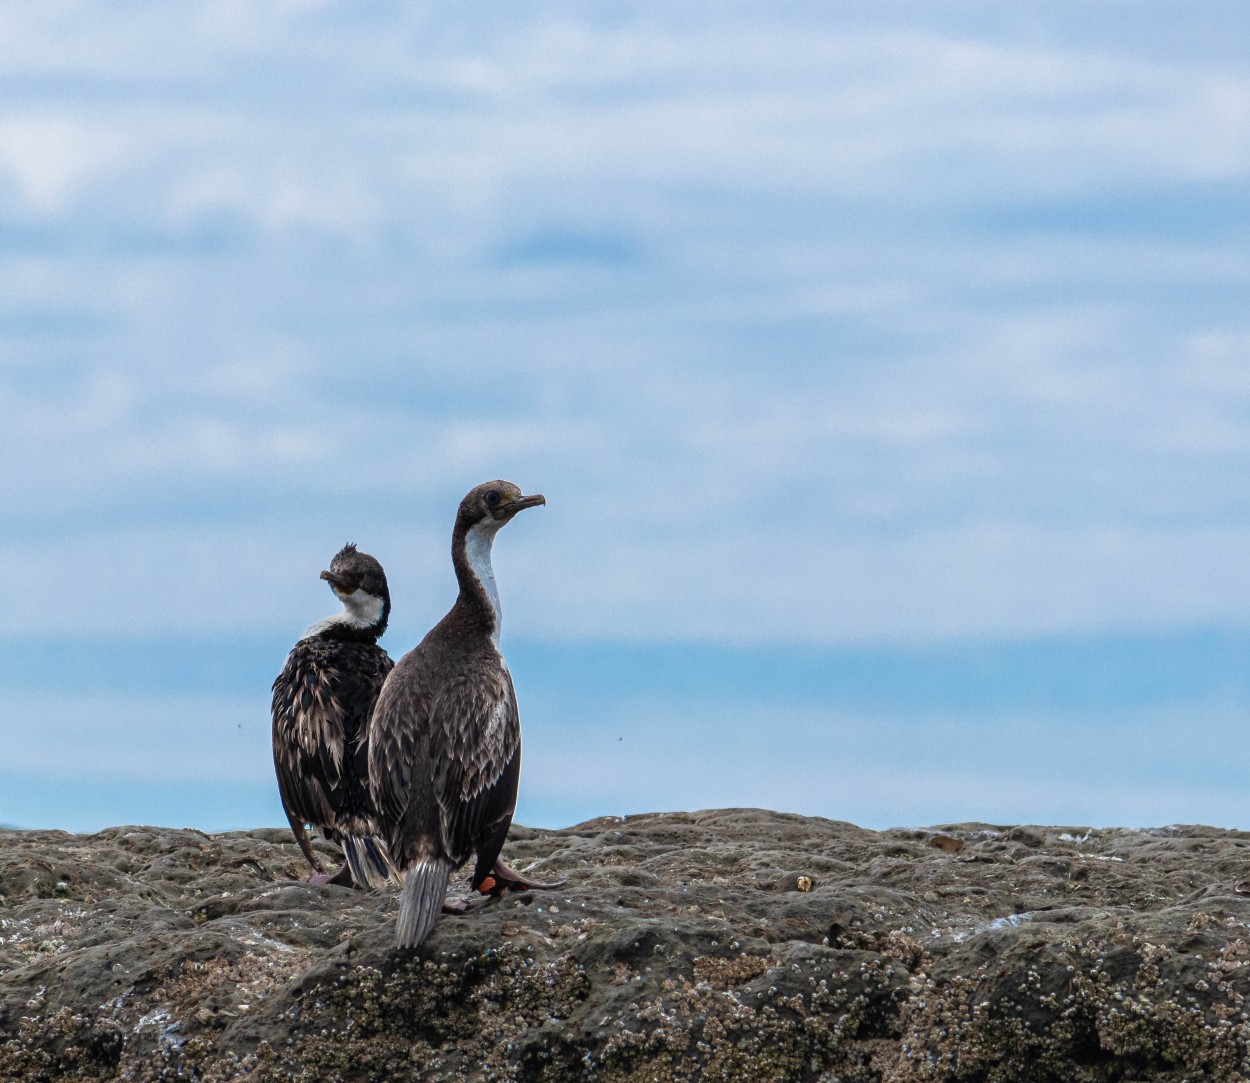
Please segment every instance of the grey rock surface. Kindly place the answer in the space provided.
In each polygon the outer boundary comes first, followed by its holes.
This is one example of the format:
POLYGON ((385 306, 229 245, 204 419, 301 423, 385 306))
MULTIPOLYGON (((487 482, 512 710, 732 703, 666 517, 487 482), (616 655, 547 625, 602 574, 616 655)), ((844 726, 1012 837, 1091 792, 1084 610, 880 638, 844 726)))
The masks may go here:
POLYGON ((467 915, 443 917, 429 941, 414 953, 391 950, 395 896, 303 883, 307 870, 287 830, 209 835, 191 831, 122 826, 89 836, 0 830, 0 1079, 17 1082, 63 1080, 534 1080, 1113 1081, 1250 1080, 1250 834, 1195 826, 1147 830, 951 825, 929 830, 868 831, 843 823, 749 809, 600 819, 558 832, 515 828, 504 857, 537 879, 568 878, 564 888, 474 900, 467 915))

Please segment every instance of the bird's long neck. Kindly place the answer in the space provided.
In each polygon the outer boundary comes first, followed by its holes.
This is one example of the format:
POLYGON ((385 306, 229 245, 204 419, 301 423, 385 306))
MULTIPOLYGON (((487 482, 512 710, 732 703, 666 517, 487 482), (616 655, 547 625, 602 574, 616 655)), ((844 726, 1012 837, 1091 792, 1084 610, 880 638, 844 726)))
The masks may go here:
POLYGON ((495 535, 502 524, 487 520, 466 528, 457 528, 453 538, 453 563, 460 588, 456 606, 466 618, 486 628, 494 644, 498 649, 501 629, 501 611, 498 592, 491 562, 491 550, 495 535))

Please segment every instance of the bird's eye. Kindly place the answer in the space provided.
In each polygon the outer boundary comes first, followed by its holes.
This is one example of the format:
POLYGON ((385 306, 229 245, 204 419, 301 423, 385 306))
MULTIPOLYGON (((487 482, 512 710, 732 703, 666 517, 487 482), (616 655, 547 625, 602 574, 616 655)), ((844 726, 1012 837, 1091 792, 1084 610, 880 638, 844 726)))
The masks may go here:
POLYGON ((500 503, 501 497, 500 493, 495 490, 491 490, 486 493, 485 498, 488 507, 494 508, 500 503))

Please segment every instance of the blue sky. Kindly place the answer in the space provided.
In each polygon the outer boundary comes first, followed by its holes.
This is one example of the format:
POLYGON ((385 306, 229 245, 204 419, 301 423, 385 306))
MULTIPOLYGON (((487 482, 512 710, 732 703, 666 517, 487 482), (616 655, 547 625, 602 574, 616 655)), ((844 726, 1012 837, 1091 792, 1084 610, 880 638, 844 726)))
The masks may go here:
POLYGON ((384 561, 396 600, 389 650, 408 650, 452 600, 447 538, 456 501, 475 482, 502 475, 550 500, 503 533, 496 548, 508 654, 522 699, 525 758, 519 819, 550 826, 604 813, 756 803, 878 825, 959 820, 1250 825, 1250 679, 1250 246, 1250 15, 1241 3, 621 4, 606 13, 576 5, 291 3, 30 5, 0 14, 0 558, 11 572, 0 580, 0 822, 85 829, 126 821, 233 827, 280 822, 268 752, 268 685, 293 639, 332 606, 317 573, 349 538, 384 561))

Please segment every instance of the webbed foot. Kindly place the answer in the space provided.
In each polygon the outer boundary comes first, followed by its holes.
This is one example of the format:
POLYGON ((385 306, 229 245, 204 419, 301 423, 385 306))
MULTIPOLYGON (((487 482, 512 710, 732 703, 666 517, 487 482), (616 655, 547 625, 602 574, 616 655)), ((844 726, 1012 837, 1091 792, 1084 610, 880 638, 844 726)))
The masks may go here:
POLYGON ((346 862, 334 874, 317 873, 309 877, 307 882, 311 884, 320 885, 330 884, 350 887, 354 886, 349 866, 346 862))
POLYGON ((551 890, 564 886, 567 881, 563 879, 551 882, 536 881, 513 869, 501 858, 497 858, 490 874, 486 876, 477 890, 485 895, 498 895, 504 890, 551 890))

